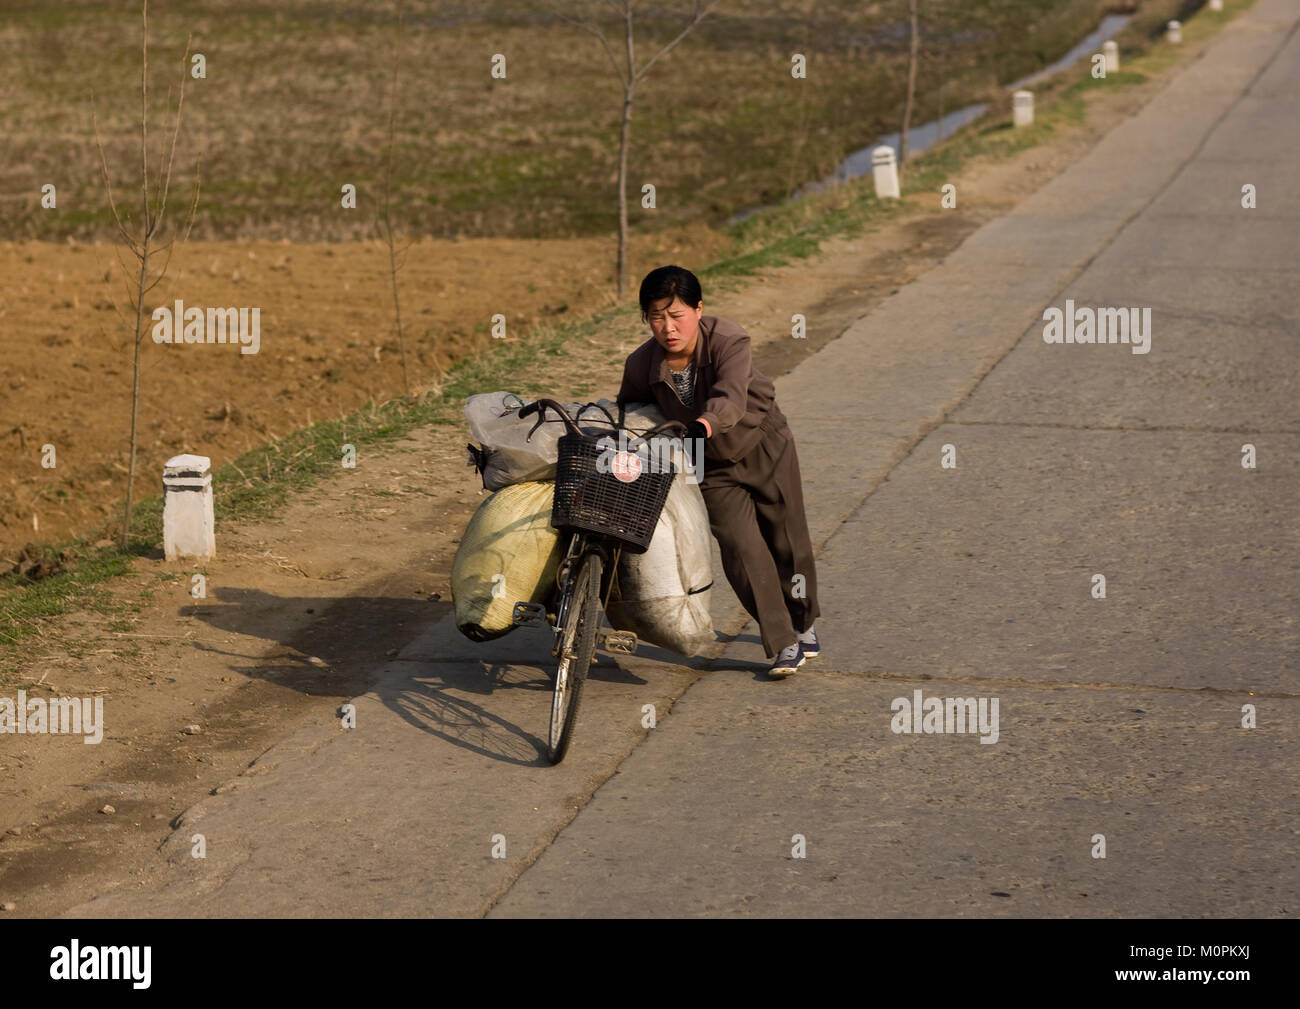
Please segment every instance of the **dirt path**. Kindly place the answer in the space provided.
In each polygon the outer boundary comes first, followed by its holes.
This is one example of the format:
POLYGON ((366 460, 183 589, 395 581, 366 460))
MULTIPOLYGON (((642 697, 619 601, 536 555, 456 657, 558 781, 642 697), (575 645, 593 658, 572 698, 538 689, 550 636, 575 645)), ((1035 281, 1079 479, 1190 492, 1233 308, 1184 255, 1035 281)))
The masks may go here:
MULTIPOLYGON (((6 739, 0 762, 0 901, 15 901, 18 915, 50 915, 106 889, 143 879, 171 822, 188 806, 228 780, 309 718, 319 718, 363 689, 375 661, 392 654, 449 608, 449 571, 459 533, 481 498, 479 479, 465 464, 465 432, 423 429, 388 450, 368 455, 300 499, 275 521, 223 526, 204 601, 190 599, 184 569, 146 560, 108 590, 124 607, 139 607, 127 630, 84 613, 60 620, 48 640, 34 641, 30 661, 56 695, 105 695, 106 736, 98 747, 70 738, 6 739)), ((1087 125, 1000 164, 974 166, 957 178, 959 209, 939 211, 937 196, 913 199, 907 211, 870 235, 828 243, 823 254, 797 266, 767 272, 744 288, 706 294, 706 310, 738 320, 752 332, 758 366, 777 376, 830 341, 882 299, 944 257, 983 222, 1007 210, 1080 156, 1106 130, 1129 115, 1162 85, 1155 83, 1093 98, 1087 125), (808 316, 808 340, 791 340, 788 321, 795 311, 808 316)), ((641 341, 639 332, 603 336, 597 368, 576 356, 556 364, 554 387, 558 396, 584 381, 594 384, 596 396, 614 394, 623 354, 641 341)), ((554 291, 537 299, 554 307, 554 291)), ((670 257, 690 263, 682 248, 670 257)))

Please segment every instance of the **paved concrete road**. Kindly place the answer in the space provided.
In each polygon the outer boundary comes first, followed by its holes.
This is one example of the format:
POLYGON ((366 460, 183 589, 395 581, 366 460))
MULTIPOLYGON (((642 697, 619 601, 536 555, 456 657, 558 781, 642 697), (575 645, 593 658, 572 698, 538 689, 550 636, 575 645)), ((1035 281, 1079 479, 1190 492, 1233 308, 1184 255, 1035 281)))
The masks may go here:
POLYGON ((1300 11, 1284 0, 1261 0, 1136 118, 1114 131, 1091 154, 777 383, 797 437, 818 554, 827 654, 787 681, 769 682, 753 625, 740 629, 733 595, 714 592, 718 627, 741 634, 716 659, 685 664, 655 650, 594 669, 572 754, 559 769, 540 758, 549 700, 540 666, 546 635, 522 630, 493 645, 474 646, 439 624, 388 666, 358 708, 357 729, 310 725, 187 816, 162 853, 171 865, 160 887, 115 889, 70 915, 1134 915, 1289 915, 1300 909, 1295 760, 1300 409, 1295 272, 1299 263, 1300 11), (1151 349, 1044 343, 1042 310, 1076 305, 1151 307, 1151 349), (892 732, 895 698, 996 699, 997 735, 892 732), (1257 186, 1258 208, 1241 209, 1241 186, 1257 186), (208 858, 190 858, 193 834, 205 835, 208 858), (1242 444, 1255 445, 1258 468, 1242 468, 1242 444), (643 705, 656 705, 657 728, 641 728, 643 705), (1255 705, 1258 728, 1242 728, 1242 705, 1255 705), (1094 574, 1106 576, 1105 599, 1092 597, 1094 574), (505 859, 491 858, 495 834, 505 838, 505 859), (957 466, 940 466, 950 444, 957 466))

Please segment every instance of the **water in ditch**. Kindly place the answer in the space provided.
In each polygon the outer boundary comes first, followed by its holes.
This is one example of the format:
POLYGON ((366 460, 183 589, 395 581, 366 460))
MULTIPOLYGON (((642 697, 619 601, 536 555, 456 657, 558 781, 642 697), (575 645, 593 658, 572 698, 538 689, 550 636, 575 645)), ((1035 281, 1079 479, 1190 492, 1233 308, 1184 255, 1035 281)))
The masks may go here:
MULTIPOLYGON (((1059 59, 1032 74, 1004 86, 1007 92, 1022 89, 1071 66, 1081 58, 1100 51, 1101 43, 1117 34, 1131 19, 1132 15, 1107 15, 1097 27, 1059 59)), ((871 152, 878 146, 892 146, 897 157, 900 145, 900 132, 894 132, 881 136, 847 156, 830 176, 803 185, 783 202, 820 192, 847 180, 872 172, 871 152)), ((921 152, 984 114, 989 108, 988 103, 975 103, 918 126, 909 129, 909 156, 921 152)), ((726 223, 734 224, 760 211, 780 204, 768 204, 736 212, 726 223)))

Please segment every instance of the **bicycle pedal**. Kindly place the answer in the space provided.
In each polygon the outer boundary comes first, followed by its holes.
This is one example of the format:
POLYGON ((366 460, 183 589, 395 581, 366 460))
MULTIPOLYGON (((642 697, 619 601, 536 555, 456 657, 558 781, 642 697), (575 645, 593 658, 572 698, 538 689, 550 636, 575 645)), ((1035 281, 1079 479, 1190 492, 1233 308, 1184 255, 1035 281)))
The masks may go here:
POLYGON ((512 613, 512 622, 517 626, 544 625, 548 623, 545 605, 541 603, 519 601, 515 603, 512 613))
POLYGON ((636 632, 612 630, 605 630, 600 643, 606 650, 631 655, 635 654, 638 646, 638 640, 636 632))

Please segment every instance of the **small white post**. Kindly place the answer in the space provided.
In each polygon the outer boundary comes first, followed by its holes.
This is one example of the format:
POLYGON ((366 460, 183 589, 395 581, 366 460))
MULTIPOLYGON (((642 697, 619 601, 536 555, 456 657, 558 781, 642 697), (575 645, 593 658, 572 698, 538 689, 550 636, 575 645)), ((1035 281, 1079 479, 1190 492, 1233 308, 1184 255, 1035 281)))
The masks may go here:
POLYGON ((1027 90, 1021 90, 1014 93, 1013 98, 1013 126, 1020 127, 1032 125, 1034 118, 1034 100, 1033 93, 1027 90))
POLYGON ((881 199, 891 198, 896 199, 901 197, 895 154, 893 148, 887 145, 882 145, 872 150, 873 179, 877 197, 881 199))
POLYGON ((1172 44, 1176 44, 1181 43, 1182 39, 1181 32, 1181 23, 1176 20, 1172 20, 1167 23, 1166 41, 1172 44))
POLYGON ((1221 12, 1223 9, 1223 0, 1208 0, 1208 10, 1212 12, 1221 12))
POLYGON ((213 493, 209 457, 184 454, 173 457, 166 462, 163 477, 165 493, 163 519, 165 556, 167 560, 190 557, 200 560, 210 559, 216 555, 213 493))
POLYGON ((1110 73, 1120 70, 1118 44, 1113 40, 1108 40, 1103 45, 1103 53, 1106 72, 1110 73))

